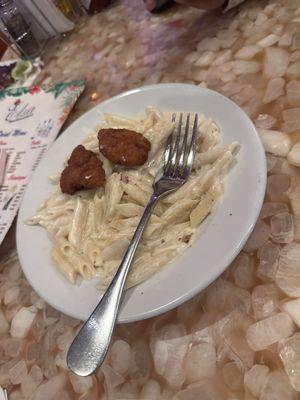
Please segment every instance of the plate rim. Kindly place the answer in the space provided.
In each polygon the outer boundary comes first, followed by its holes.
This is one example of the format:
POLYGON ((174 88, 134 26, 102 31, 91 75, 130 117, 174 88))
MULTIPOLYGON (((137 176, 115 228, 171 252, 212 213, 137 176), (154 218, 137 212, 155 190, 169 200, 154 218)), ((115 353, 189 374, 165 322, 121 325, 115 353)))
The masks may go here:
MULTIPOLYGON (((210 274, 210 278, 205 280, 205 284, 194 288, 182 295, 161 306, 139 314, 135 314, 126 317, 118 318, 117 323, 129 323, 150 318, 167 312, 189 300, 206 288, 224 272, 229 265, 236 257, 240 252, 251 234, 254 228, 260 213, 261 208, 263 203, 267 180, 267 166, 265 153, 263 145, 257 130, 253 122, 243 109, 230 99, 215 90, 199 87, 195 85, 184 83, 161 83, 157 84, 147 85, 127 90, 115 95, 97 104, 89 110, 85 112, 73 121, 66 129, 62 130, 57 138, 47 150, 45 157, 52 147, 63 135, 67 131, 73 129, 83 117, 88 119, 90 114, 97 112, 99 107, 108 105, 121 98, 152 89, 163 88, 167 89, 176 87, 180 88, 184 87, 202 92, 207 92, 220 97, 237 109, 250 124, 255 135, 258 146, 258 150, 262 163, 260 173, 259 191, 260 199, 256 208, 255 217, 249 227, 247 233, 232 252, 223 257, 226 261, 223 262, 224 268, 220 271, 210 274)), ((33 285, 29 274, 26 273, 23 267, 23 263, 20 249, 21 247, 21 235, 20 230, 23 223, 20 216, 23 208, 23 200, 28 192, 31 183, 39 168, 39 165, 29 179, 19 210, 17 219, 16 236, 16 244, 18 256, 22 270, 27 280, 31 286, 38 294, 42 298, 51 306, 63 313, 78 319, 84 320, 76 314, 66 310, 61 307, 59 308, 50 301, 45 299, 43 293, 33 285)), ((176 257, 175 262, 178 260, 176 257)))

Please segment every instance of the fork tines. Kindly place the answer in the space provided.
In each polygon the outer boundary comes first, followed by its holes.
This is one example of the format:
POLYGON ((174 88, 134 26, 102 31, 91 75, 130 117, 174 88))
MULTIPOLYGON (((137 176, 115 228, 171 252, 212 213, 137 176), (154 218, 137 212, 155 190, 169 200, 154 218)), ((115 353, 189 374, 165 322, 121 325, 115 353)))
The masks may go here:
MULTIPOLYGON (((164 173, 170 176, 178 177, 184 179, 188 176, 192 168, 195 152, 195 142, 198 130, 198 114, 194 114, 192 118, 190 113, 186 114, 185 119, 183 113, 179 113, 178 121, 172 133, 169 137, 167 141, 164 157, 164 173), (183 130, 184 118, 185 120, 185 125, 183 130), (192 124, 189 122, 193 118, 192 124)), ((176 123, 176 114, 173 112, 172 118, 172 122, 176 123)))

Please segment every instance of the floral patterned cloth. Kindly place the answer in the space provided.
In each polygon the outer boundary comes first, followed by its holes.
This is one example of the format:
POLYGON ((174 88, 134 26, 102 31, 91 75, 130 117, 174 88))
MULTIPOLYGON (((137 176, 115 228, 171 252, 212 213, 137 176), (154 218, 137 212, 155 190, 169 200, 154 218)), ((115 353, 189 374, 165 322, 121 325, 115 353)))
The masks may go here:
POLYGON ((84 89, 84 82, 80 80, 66 83, 59 83, 52 86, 38 86, 11 88, 0 91, 0 150, 4 150, 8 155, 3 184, 0 188, 0 245, 3 240, 17 212, 25 189, 32 173, 37 166, 43 155, 56 137, 78 98, 84 89))

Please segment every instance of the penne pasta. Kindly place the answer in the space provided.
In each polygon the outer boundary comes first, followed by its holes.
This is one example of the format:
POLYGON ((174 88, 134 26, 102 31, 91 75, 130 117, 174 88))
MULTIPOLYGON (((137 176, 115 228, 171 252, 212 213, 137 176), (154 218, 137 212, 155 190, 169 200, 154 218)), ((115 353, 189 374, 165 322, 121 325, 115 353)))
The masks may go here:
POLYGON ((222 184, 217 180, 211 187, 201 198, 197 206, 191 211, 190 216, 191 227, 195 228, 203 221, 206 216, 210 213, 216 202, 222 194, 222 184))
POLYGON ((123 203, 116 205, 116 210, 120 216, 127 218, 130 217, 141 216, 144 210, 144 208, 134 203, 123 203))
POLYGON ((69 258, 68 256, 68 260, 74 267, 79 276, 80 276, 84 279, 91 279, 94 275, 95 277, 95 269, 91 261, 86 257, 74 253, 69 258))
POLYGON ((83 251, 95 266, 99 266, 103 264, 101 240, 93 239, 87 239, 84 243, 82 247, 83 251))
POLYGON ((72 221, 70 231, 68 237, 69 242, 72 243, 72 244, 75 248, 80 246, 81 241, 83 233, 85 229, 87 220, 88 212, 88 203, 80 198, 81 197, 77 197, 76 207, 75 207, 72 221))
POLYGON ((70 282, 74 284, 75 283, 76 275, 76 271, 74 268, 60 252, 57 248, 53 248, 51 255, 54 261, 60 270, 63 274, 70 282))
POLYGON ((137 186, 133 184, 128 182, 123 184, 124 190, 130 199, 140 205, 145 207, 149 200, 149 195, 145 192, 137 187, 137 186))
MULTIPOLYGON (((37 224, 46 229, 53 243, 52 259, 64 276, 73 284, 84 279, 99 278, 99 288, 103 289, 110 283, 124 255, 152 193, 153 179, 162 166, 162 158, 165 142, 174 129, 172 121, 172 112, 163 113, 152 107, 147 107, 145 117, 135 118, 106 114, 101 116, 101 121, 93 131, 89 130, 82 144, 97 155, 102 162, 106 180, 105 186, 97 189, 77 191, 74 195, 62 194, 59 183, 61 174, 53 175, 50 179, 55 186, 49 197, 41 204, 36 213, 27 223, 33 225, 37 224), (98 131, 102 128, 125 128, 140 132, 152 143, 147 162, 139 168, 127 169, 114 165, 99 152, 98 131)), ((223 177, 233 158, 238 143, 222 144, 218 126, 210 119, 198 113, 199 128, 196 143, 196 152, 192 171, 188 180, 180 189, 161 200, 155 208, 143 236, 126 282, 126 287, 131 287, 149 278, 185 251, 193 242, 198 227, 213 209, 223 192, 223 177)), ((184 114, 183 125, 186 118, 184 114)))
POLYGON ((107 220, 111 219, 115 211, 115 207, 120 201, 122 197, 123 193, 123 186, 120 177, 117 173, 113 173, 109 178, 107 181, 105 188, 105 192, 104 197, 105 207, 104 218, 107 220))
POLYGON ((62 255, 66 257, 72 257, 70 256, 76 252, 76 251, 74 247, 72 245, 67 239, 63 238, 58 239, 57 237, 56 244, 56 245, 62 255))
POLYGON ((196 204, 197 203, 195 200, 191 200, 187 198, 179 202, 177 202, 171 205, 165 212, 161 217, 163 225, 167 225, 186 221, 189 217, 190 211, 196 204))
POLYGON ((121 258, 124 254, 130 242, 129 240, 123 237, 120 237, 110 245, 104 248, 102 252, 102 257, 103 261, 116 260, 121 259, 121 258))

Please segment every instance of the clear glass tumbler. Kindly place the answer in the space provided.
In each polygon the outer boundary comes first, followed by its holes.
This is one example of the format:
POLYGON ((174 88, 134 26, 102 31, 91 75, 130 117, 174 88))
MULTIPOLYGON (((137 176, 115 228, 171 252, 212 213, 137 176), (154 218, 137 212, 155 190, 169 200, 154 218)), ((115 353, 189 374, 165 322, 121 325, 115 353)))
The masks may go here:
POLYGON ((12 43, 14 43, 23 56, 28 59, 33 59, 40 55, 41 50, 41 46, 39 42, 33 34, 31 28, 29 24, 24 18, 15 0, 0 0, 0 14, 1 24, 7 37, 11 39, 12 43))

